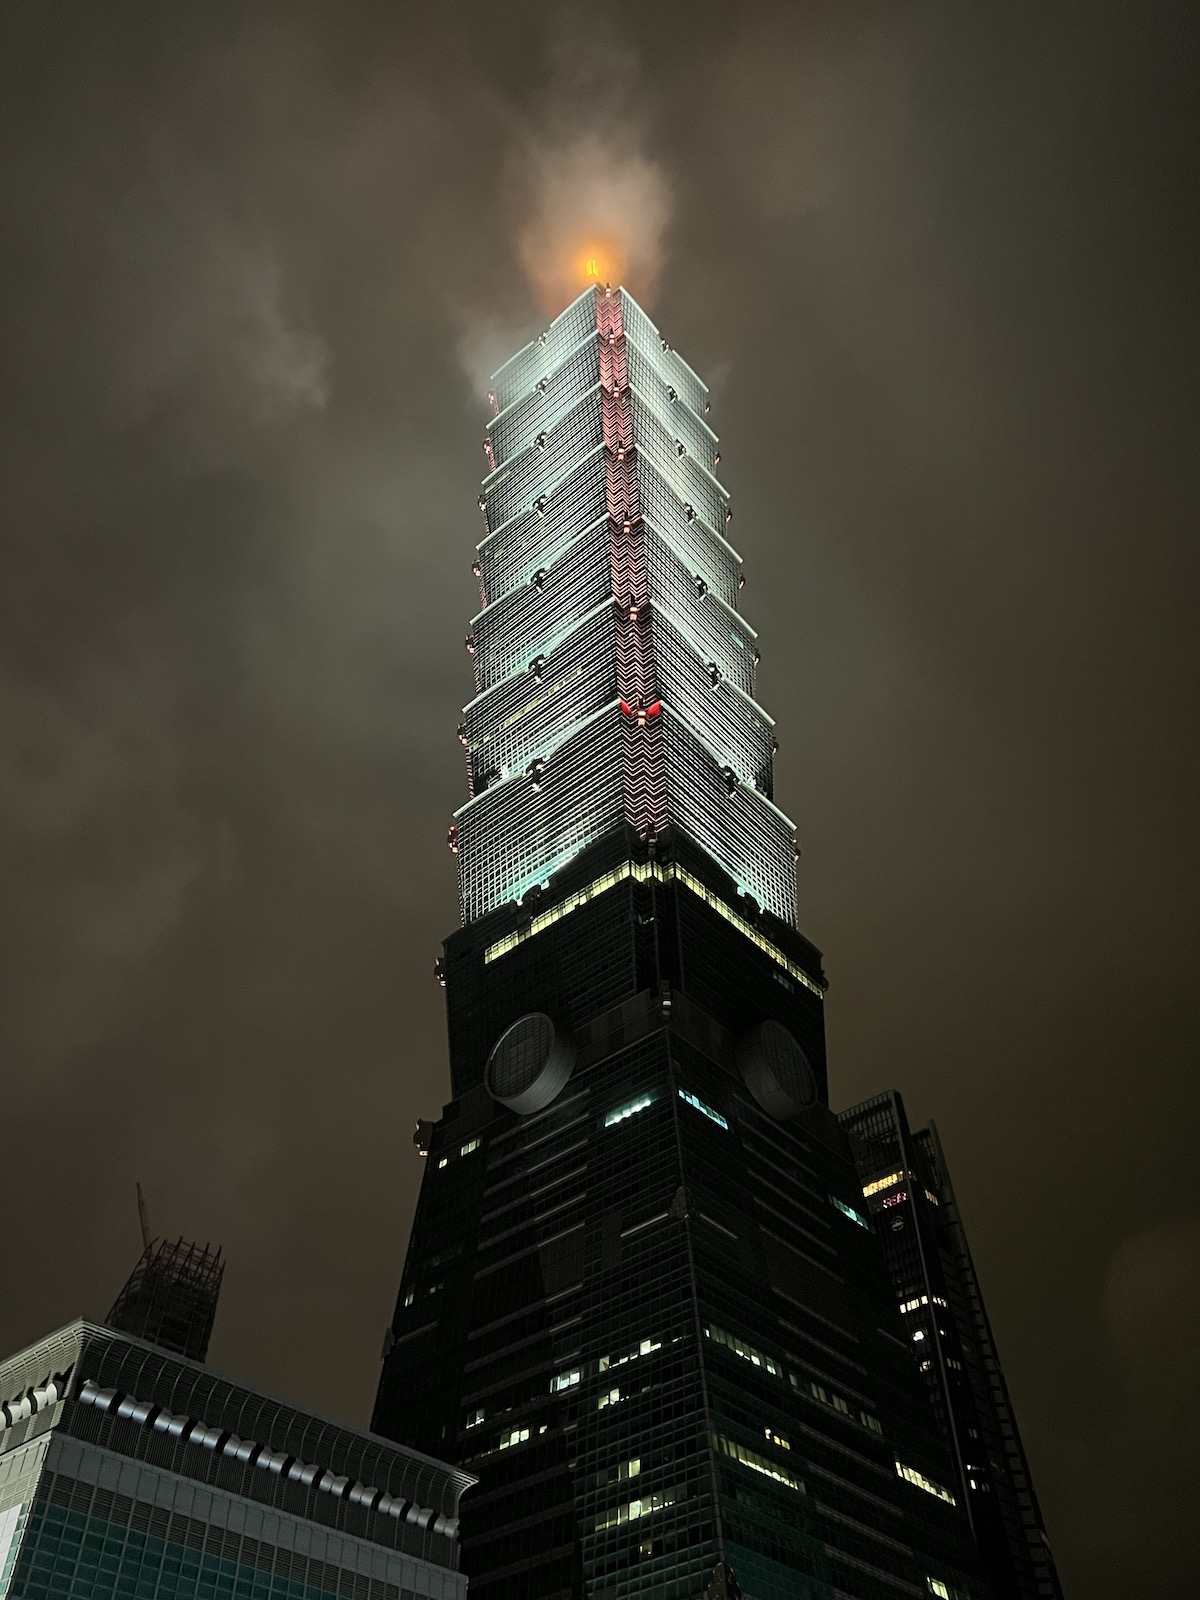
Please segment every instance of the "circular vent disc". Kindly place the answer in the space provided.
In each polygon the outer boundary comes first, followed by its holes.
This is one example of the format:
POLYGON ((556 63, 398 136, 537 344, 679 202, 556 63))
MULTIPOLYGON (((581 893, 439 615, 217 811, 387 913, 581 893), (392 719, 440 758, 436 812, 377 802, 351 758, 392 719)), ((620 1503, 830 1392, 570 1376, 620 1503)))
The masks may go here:
POLYGON ((736 1054, 738 1070, 750 1093, 762 1108, 778 1120, 786 1120, 814 1103, 817 1097, 817 1081, 804 1051, 789 1031, 779 1022, 768 1019, 750 1030, 737 1041, 736 1054))
POLYGON ((502 1034, 493 1047, 486 1063, 484 1081, 489 1094, 499 1103, 520 1115, 542 1110, 553 1101, 568 1081, 575 1062, 574 1041, 559 1028, 547 1014, 534 1012, 521 1017, 502 1034))

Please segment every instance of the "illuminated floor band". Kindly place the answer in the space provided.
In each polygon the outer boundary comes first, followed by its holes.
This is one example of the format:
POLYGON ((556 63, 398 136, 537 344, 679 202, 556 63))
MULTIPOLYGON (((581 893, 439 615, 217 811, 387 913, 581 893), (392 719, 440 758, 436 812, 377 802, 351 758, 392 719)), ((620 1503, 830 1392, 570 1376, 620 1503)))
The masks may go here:
POLYGON ((622 882, 630 880, 644 882, 653 879, 661 883, 674 881, 682 884, 736 928, 792 977, 819 998, 823 998, 823 991, 819 983, 764 936, 748 921, 733 910, 694 875, 676 863, 668 864, 627 862, 609 871, 553 907, 533 917, 529 924, 486 948, 484 959, 489 964, 622 882))

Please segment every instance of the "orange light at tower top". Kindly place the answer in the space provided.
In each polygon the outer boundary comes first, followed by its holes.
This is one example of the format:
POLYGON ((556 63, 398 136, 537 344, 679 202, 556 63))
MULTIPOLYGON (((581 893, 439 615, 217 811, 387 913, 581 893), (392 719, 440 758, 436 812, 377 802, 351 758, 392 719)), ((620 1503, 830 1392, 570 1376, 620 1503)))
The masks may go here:
POLYGON ((618 252, 608 241, 594 240, 581 249, 575 260, 576 281, 591 285, 619 281, 618 252))

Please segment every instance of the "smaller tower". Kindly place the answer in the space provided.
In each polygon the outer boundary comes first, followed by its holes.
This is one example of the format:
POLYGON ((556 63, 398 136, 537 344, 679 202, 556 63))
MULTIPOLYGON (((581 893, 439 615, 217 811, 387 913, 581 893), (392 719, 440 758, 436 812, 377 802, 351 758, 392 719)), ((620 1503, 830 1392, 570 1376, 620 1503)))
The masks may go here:
POLYGON ((841 1113, 838 1119, 848 1133, 866 1203, 887 1260, 909 1344, 955 1462, 959 1496, 966 1508, 995 1600, 1061 1600, 1062 1593, 945 1158, 934 1124, 912 1132, 900 1094, 892 1090, 841 1113))
POLYGON ((150 1237, 144 1198, 139 1183, 137 1192, 144 1251, 105 1320, 110 1328, 150 1342, 167 1351, 198 1361, 204 1361, 213 1327, 224 1268, 220 1250, 179 1239, 174 1242, 150 1237))

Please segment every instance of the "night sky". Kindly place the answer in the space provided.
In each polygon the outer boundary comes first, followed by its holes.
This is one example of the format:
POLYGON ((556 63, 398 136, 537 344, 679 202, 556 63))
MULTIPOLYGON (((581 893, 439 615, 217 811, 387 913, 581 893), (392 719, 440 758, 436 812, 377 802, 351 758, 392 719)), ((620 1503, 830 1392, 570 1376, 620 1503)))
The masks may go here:
POLYGON ((0 15, 2 564, 0 568, 0 1214, 6 1242, 0 1354, 81 1314, 102 1317, 140 1250, 133 1184, 145 1185, 154 1230, 222 1242, 230 1264, 211 1354, 214 1365, 343 1419, 366 1423, 421 1173, 410 1133, 448 1094, 442 999, 432 965, 458 914, 445 828, 466 787, 455 727, 472 686, 466 653, 487 376, 575 292, 566 274, 586 235, 610 239, 629 289, 711 386, 750 618, 761 632, 760 699, 779 721, 777 796, 801 832, 800 926, 826 953, 833 1104, 894 1087, 943 1133, 1068 1600, 1191 1600, 1200 1589, 1200 999, 1197 980, 1197 420, 1196 27, 1185 3, 1039 0, 543 5, 8 0, 0 15))

